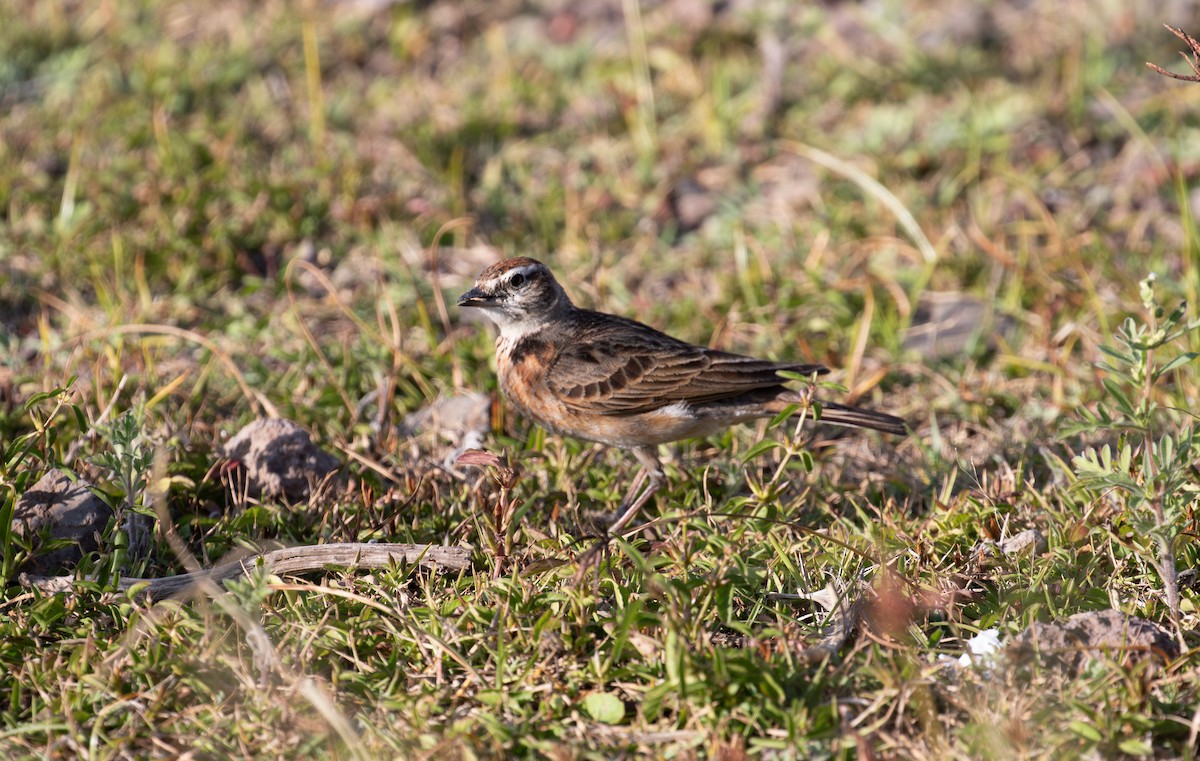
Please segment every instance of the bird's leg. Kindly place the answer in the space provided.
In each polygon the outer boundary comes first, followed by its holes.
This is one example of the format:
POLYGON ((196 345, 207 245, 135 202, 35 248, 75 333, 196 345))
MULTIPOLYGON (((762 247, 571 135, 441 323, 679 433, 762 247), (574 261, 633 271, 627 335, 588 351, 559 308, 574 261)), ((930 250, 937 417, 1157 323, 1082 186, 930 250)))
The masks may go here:
POLYGON ((589 569, 596 569, 607 552, 610 538, 620 533, 637 516, 644 505, 661 487, 666 479, 660 462, 652 448, 637 448, 632 451, 642 465, 623 502, 616 520, 607 530, 606 535, 579 557, 579 568, 576 575, 576 583, 580 583, 589 569))
POLYGON ((635 501, 641 490, 648 476, 648 470, 643 466, 639 466, 637 473, 633 481, 627 489, 620 505, 615 512, 614 521, 624 515, 635 501))
POLYGON ((640 447, 632 451, 642 465, 642 469, 631 486, 617 519, 607 530, 610 536, 620 533, 638 514, 647 501, 659 490, 665 481, 665 475, 658 457, 652 449, 640 447))

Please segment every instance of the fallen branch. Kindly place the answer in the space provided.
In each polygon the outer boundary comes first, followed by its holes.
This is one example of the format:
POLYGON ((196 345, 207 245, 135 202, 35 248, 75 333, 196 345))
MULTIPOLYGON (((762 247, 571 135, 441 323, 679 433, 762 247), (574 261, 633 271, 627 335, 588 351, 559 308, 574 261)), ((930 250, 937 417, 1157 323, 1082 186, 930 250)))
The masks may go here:
MULTIPOLYGON (((415 563, 425 568, 441 571, 459 571, 469 567, 471 548, 467 547, 423 544, 402 544, 335 543, 320 545, 292 547, 261 553, 219 565, 209 570, 158 578, 120 577, 116 588, 124 592, 137 585, 146 585, 138 594, 153 601, 165 599, 190 590, 202 581, 222 582, 243 577, 258 569, 277 575, 292 575, 323 570, 330 566, 369 569, 384 568, 393 563, 415 563)), ((75 576, 38 576, 21 574, 21 584, 48 594, 71 591, 76 580, 75 576)))

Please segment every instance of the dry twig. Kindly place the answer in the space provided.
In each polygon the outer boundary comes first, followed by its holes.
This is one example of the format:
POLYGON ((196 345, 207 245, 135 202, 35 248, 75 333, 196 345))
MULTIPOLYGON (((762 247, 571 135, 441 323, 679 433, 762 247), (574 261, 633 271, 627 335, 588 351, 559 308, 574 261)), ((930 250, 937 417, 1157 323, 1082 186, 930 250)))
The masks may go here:
MULTIPOLYGON (((124 592, 137 585, 146 585, 139 593, 153 601, 164 599, 190 590, 201 581, 220 582, 243 577, 258 567, 272 574, 296 574, 322 570, 329 566, 373 569, 386 567, 393 562, 418 563, 423 567, 445 571, 461 571, 470 565, 470 547, 421 544, 353 543, 333 543, 321 545, 294 547, 262 553, 220 565, 210 569, 168 577, 154 578, 121 577, 116 587, 124 592)), ((49 594, 70 591, 75 580, 73 576, 36 576, 22 574, 20 583, 49 594)))
POLYGON ((1191 59, 1187 52, 1181 50, 1180 54, 1188 64, 1193 71, 1194 75, 1177 74, 1166 70, 1150 62, 1145 62, 1148 67, 1160 74, 1175 79, 1193 82, 1200 82, 1200 42, 1179 28, 1164 24, 1166 28, 1186 43, 1191 53, 1191 59))

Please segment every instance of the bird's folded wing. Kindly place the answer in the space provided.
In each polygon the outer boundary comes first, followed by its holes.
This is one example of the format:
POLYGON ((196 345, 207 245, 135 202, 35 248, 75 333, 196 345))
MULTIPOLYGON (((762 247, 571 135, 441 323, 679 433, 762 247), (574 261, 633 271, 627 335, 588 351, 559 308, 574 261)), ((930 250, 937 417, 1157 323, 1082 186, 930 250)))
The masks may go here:
POLYGON ((632 341, 629 336, 602 336, 578 342, 561 351, 549 368, 545 381, 551 390, 568 405, 585 412, 620 415, 644 413, 677 402, 691 403, 708 402, 736 396, 751 390, 772 387, 787 382, 777 374, 782 370, 808 374, 829 372, 822 365, 775 362, 712 350, 685 343, 661 334, 648 333, 632 341))

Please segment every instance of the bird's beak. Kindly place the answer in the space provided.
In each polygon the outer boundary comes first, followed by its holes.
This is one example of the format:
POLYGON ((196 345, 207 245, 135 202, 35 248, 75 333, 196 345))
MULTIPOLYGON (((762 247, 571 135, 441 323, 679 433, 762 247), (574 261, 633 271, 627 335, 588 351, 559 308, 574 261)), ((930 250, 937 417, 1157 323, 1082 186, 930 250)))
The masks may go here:
POLYGON ((495 302, 494 296, 489 295, 478 288, 474 288, 461 295, 456 304, 461 307, 485 307, 492 306, 495 302))

